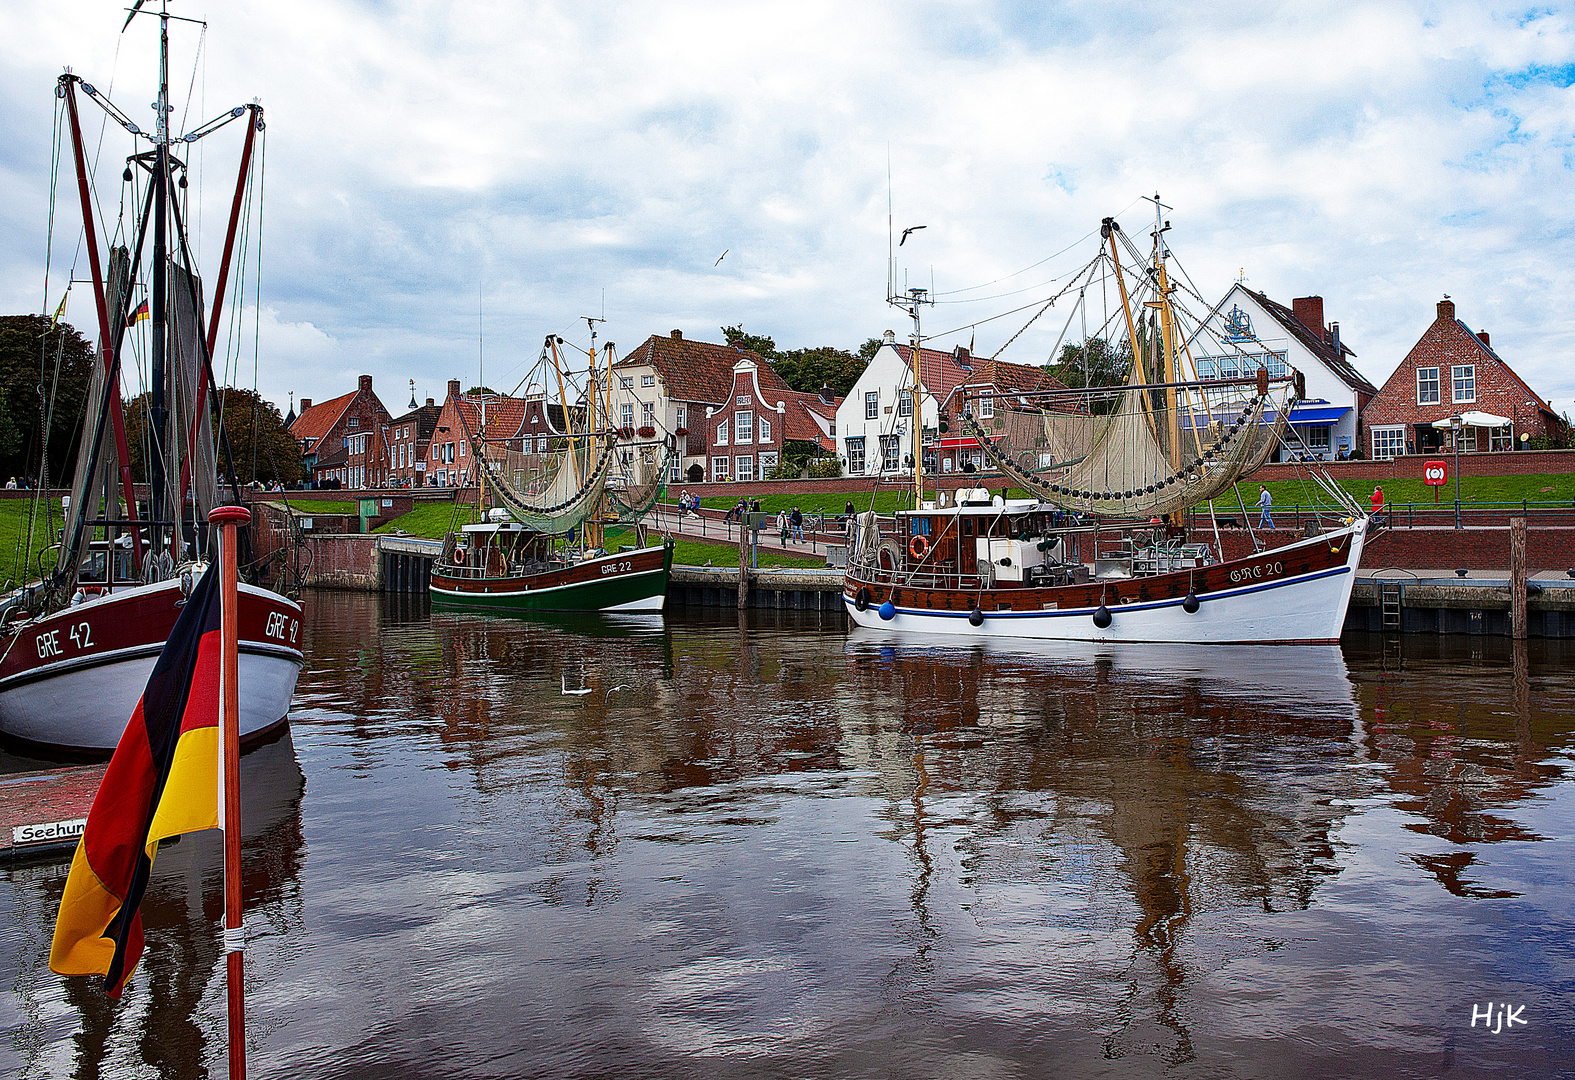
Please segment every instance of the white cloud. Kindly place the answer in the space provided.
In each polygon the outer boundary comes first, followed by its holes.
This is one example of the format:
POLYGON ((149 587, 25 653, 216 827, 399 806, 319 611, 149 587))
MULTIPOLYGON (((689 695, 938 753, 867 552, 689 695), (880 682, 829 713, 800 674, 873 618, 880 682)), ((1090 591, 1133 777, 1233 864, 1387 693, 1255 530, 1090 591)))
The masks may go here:
MULTIPOLYGON (((488 371, 523 373, 549 331, 580 339, 606 293, 607 335, 627 348, 674 327, 715 340, 720 325, 740 322, 787 345, 859 342, 902 320, 884 305, 887 147, 899 224, 928 224, 900 253, 905 273, 944 292, 993 280, 1046 258, 1124 207, 1130 232, 1145 232, 1141 196, 1159 189, 1172 206, 1174 246, 1198 285, 1217 296, 1243 267, 1252 285, 1279 299, 1319 292, 1369 376, 1380 382, 1431 320, 1434 302, 1447 290, 1467 323, 1492 330, 1495 347, 1561 409, 1575 396, 1575 374, 1562 359, 1575 343, 1575 318, 1561 302, 1575 284, 1567 252, 1575 221, 1569 193, 1575 142, 1575 30, 1569 12, 1471 3, 1236 3, 1169 8, 1134 4, 485 4, 327 2, 284 9, 257 0, 212 11, 194 118, 261 96, 269 118, 260 381, 268 396, 332 397, 369 372, 394 405, 413 376, 424 394, 475 371, 477 286, 484 293, 488 371)), ((14 261, 0 272, 0 297, 14 310, 40 303, 53 76, 69 61, 141 119, 150 100, 146 27, 118 39, 121 4, 102 0, 73 6, 12 6, 0 15, 0 94, 11 137, 0 158, 8 198, 0 228, 14 261)), ((221 240, 238 132, 212 137, 198 155, 205 259, 221 240)), ((956 327, 1033 298, 1029 294, 936 308, 927 325, 956 327)), ((1042 359, 1064 320, 1045 318, 1012 347, 1011 357, 1042 359)), ((979 294, 995 297, 1075 267, 1076 251, 979 294)), ((1006 319, 978 330, 978 348, 994 349, 1018 327, 1006 319)), ((176 36, 178 83, 191 80, 191 31, 176 36)), ((112 169, 125 148, 111 136, 103 154, 112 169)))

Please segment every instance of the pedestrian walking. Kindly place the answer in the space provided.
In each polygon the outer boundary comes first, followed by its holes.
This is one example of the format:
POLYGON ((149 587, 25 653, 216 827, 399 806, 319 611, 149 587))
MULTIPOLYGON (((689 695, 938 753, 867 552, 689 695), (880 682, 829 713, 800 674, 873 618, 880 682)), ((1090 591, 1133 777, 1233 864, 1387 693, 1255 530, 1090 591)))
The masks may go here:
POLYGON ((785 509, 780 509, 776 519, 776 524, 780 538, 780 545, 785 548, 788 544, 790 528, 790 524, 788 514, 785 509))
POLYGON ((792 510, 791 515, 791 521, 795 542, 803 542, 802 520, 803 522, 802 514, 799 508, 795 506, 792 510))
POLYGON ((1260 484, 1260 496, 1257 504, 1260 511, 1260 516, 1257 528, 1273 530, 1275 526, 1271 516, 1272 498, 1266 487, 1260 484))
POLYGON ((1371 506, 1371 516, 1376 523, 1384 509, 1385 501, 1384 495, 1380 486, 1375 486, 1370 502, 1371 506))

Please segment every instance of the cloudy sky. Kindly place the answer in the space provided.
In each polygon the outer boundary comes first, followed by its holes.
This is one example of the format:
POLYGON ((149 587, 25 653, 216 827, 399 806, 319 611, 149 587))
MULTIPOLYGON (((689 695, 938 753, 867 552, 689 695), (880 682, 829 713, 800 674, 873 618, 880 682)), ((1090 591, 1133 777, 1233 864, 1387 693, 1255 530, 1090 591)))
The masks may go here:
MULTIPOLYGON (((628 352, 653 332, 720 340, 722 324, 741 324, 786 346, 856 344, 907 321, 885 304, 889 159, 896 228, 926 224, 900 251, 898 276, 943 294, 924 326, 991 353, 1022 326, 1020 317, 980 321, 1045 295, 1090 255, 1099 217, 1114 213, 1143 242, 1156 189, 1170 207, 1172 248, 1205 294, 1217 299, 1238 274, 1279 301, 1318 292, 1368 377, 1381 383, 1429 323, 1443 293, 1560 412, 1575 406, 1575 189, 1575 14, 1562 4, 1241 2, 1237 3, 718 3, 176 2, 171 10, 211 23, 172 32, 172 77, 185 127, 256 97, 268 111, 257 383, 270 399, 333 397, 367 372, 396 415, 410 391, 441 398, 448 377, 475 382, 480 308, 487 383, 507 390, 526 374, 548 332, 585 344, 584 316, 606 314, 603 335, 628 352)), ((0 308, 13 313, 43 308, 55 78, 66 64, 113 97, 140 124, 149 119, 156 23, 139 19, 123 37, 121 0, 0 8, 0 308)), ((234 126, 205 141, 196 159, 204 249, 217 248, 241 135, 234 126)), ((49 304, 77 250, 79 217, 61 187, 49 304)), ((1067 317, 1061 306, 1020 337, 1002 357, 1043 363, 1067 317)), ((119 171, 130 138, 110 130, 98 151, 106 181, 119 171)), ((70 318, 90 329, 91 306, 75 293, 70 318)), ((110 181, 99 196, 113 219, 120 186, 110 181)), ((101 117, 87 105, 89 141, 97 142, 101 117)), ((250 345, 236 382, 252 384, 250 345)))

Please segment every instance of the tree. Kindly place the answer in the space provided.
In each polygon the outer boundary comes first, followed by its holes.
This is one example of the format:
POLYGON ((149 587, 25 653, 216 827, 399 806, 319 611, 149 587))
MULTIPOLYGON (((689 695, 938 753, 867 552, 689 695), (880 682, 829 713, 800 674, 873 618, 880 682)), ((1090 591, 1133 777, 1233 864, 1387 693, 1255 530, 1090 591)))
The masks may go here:
MULTIPOLYGON (((1104 338, 1089 338, 1081 343, 1065 343, 1059 361, 1044 366, 1068 388, 1096 388, 1121 386, 1127 382, 1132 362, 1131 346, 1124 340, 1116 347, 1104 338)), ((1107 413, 1115 407, 1116 395, 1090 395, 1090 412, 1107 413)))
POLYGON ((51 327, 49 317, 41 315, 0 316, 0 477, 37 478, 43 416, 49 415, 48 467, 47 484, 67 482, 74 463, 87 391, 97 357, 93 346, 65 321, 51 327))
POLYGON ((817 394, 828 385, 837 396, 846 396, 881 343, 880 339, 869 339, 857 354, 829 345, 780 351, 771 337, 746 333, 739 326, 724 326, 722 330, 729 345, 750 350, 762 356, 792 389, 805 393, 817 394))
MULTIPOLYGON (((303 479, 305 472, 300 445, 284 425, 282 416, 274 405, 250 390, 239 388, 221 388, 219 401, 210 403, 216 442, 216 464, 222 487, 228 478, 227 466, 218 436, 220 420, 228 436, 238 481, 245 485, 253 482, 293 484, 303 479)), ((137 482, 148 482, 146 425, 150 396, 145 392, 126 404, 126 424, 133 476, 137 482)))

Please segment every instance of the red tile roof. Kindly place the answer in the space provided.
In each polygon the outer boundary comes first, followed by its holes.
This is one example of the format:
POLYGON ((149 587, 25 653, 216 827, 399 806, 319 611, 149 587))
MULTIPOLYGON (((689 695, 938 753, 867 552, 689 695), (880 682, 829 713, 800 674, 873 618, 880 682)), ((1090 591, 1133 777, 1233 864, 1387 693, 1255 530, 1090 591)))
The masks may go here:
POLYGON ((819 395, 788 391, 786 396, 779 396, 786 406, 783 422, 783 439, 814 442, 826 449, 835 450, 835 439, 829 436, 811 414, 817 415, 828 421, 834 421, 837 406, 842 399, 829 403, 822 400, 819 395))
MULTIPOLYGON (((1065 389, 1065 385, 1043 368, 979 357, 970 357, 965 351, 960 353, 921 348, 919 360, 921 382, 944 406, 955 389, 963 384, 992 386, 999 391, 1029 391, 1065 389)), ((899 344, 895 347, 905 363, 912 364, 911 346, 899 344)))
POLYGON ((358 394, 357 390, 328 401, 313 405, 302 412, 290 429, 291 434, 298 440, 311 439, 315 443, 329 433, 358 394))
POLYGON ((486 419, 485 431, 481 430, 482 399, 480 395, 472 396, 467 394, 459 397, 456 404, 470 433, 494 440, 512 440, 518 436, 525 416, 526 403, 525 399, 490 394, 485 397, 486 419))
POLYGON ((638 365, 652 365, 662 378, 668 397, 677 401, 695 402, 719 406, 727 402, 733 383, 733 365, 741 358, 752 360, 759 370, 759 384, 762 394, 774 400, 793 391, 760 355, 750 350, 668 336, 653 335, 613 367, 620 368, 638 365))
POLYGON ((1320 360, 1338 378, 1350 388, 1371 394, 1377 394, 1377 388, 1358 371, 1346 357, 1357 355, 1343 343, 1336 349, 1327 331, 1316 333, 1299 319, 1293 310, 1268 298, 1265 293, 1246 289, 1276 321, 1320 360))

